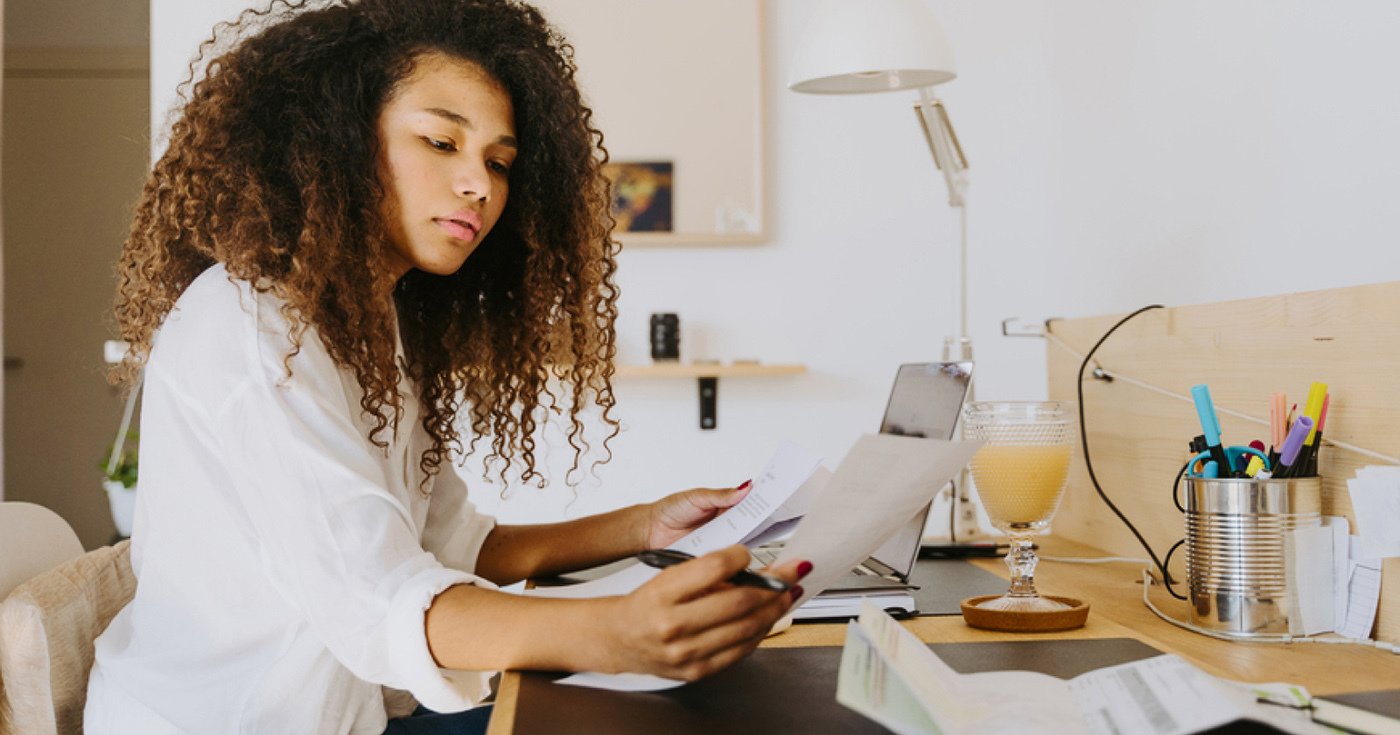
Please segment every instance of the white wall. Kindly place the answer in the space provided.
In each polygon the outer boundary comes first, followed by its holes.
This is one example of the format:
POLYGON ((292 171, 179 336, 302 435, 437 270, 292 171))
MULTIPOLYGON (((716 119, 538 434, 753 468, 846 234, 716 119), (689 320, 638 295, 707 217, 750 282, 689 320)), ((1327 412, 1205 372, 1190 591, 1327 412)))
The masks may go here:
MULTIPOLYGON (((961 77, 941 89, 970 160, 970 323, 977 350, 980 397, 1033 398, 1045 394, 1043 343, 999 337, 999 320, 1122 312, 1153 301, 1180 304, 1400 279, 1400 152, 1399 5, 1386 0, 1119 3, 1112 0, 932 0, 957 51, 961 77)), ((954 331, 951 261, 957 225, 910 110, 912 94, 814 98, 785 91, 790 61, 808 4, 800 0, 766 0, 769 244, 757 248, 634 250, 622 255, 621 360, 644 361, 649 312, 680 312, 688 356, 806 363, 812 372, 803 378, 721 381, 718 431, 697 430, 696 386, 689 381, 618 381, 619 411, 627 430, 614 444, 615 458, 573 501, 568 488, 518 489, 502 504, 494 487, 478 484, 481 505, 514 520, 575 516, 688 486, 736 484, 758 470, 779 439, 792 438, 836 461, 858 434, 875 428, 897 362, 937 358, 942 337, 954 331)), ((237 1, 152 0, 153 97, 158 115, 210 19, 231 14, 237 1)), ((551 464, 566 466, 558 449, 551 464)))

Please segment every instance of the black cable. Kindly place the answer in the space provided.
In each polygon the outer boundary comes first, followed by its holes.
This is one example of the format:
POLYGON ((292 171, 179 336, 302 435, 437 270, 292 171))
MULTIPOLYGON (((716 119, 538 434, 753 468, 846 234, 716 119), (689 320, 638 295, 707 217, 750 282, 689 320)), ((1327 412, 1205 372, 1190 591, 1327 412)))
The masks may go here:
MULTIPOLYGON (((1169 565, 1173 554, 1183 545, 1187 542, 1184 538, 1177 542, 1170 548, 1165 557, 1163 563, 1164 568, 1169 565)), ((1187 597, 1177 593, 1172 586, 1172 580, 1164 575, 1164 585, 1167 591, 1175 598, 1183 601, 1188 599, 1187 597)))
POLYGON ((1079 426, 1086 468, 1094 488, 1101 499, 1132 533, 1159 570, 1169 590, 1171 579, 1164 563, 1160 560, 1140 532, 1108 497, 1102 488, 1093 469, 1085 424, 1083 387, 1085 372, 1095 353, 1114 332, 1129 321, 1144 312, 1165 307, 1159 303, 1138 309, 1120 320, 1103 335, 1088 352, 1083 359, 1078 372, 1077 387, 1079 426))
POLYGON ((1186 508, 1182 505, 1179 495, 1180 484, 1181 480, 1193 462, 1190 459, 1177 474, 1173 482, 1172 492, 1172 496, 1174 503, 1179 511, 1183 514, 1187 512, 1186 508))

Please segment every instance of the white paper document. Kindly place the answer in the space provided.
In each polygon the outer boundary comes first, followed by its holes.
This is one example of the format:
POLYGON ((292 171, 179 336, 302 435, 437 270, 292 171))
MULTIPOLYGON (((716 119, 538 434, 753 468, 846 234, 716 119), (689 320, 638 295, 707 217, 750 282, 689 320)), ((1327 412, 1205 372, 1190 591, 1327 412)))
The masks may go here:
POLYGON ((1359 547, 1353 557, 1359 559, 1379 559, 1400 556, 1400 500, 1400 467, 1364 467, 1357 471, 1356 477, 1348 481, 1348 490, 1356 521, 1356 534, 1359 540, 1359 547))
POLYGON ((801 605, 837 581, 880 546, 932 499, 933 495, 967 464, 981 443, 966 441, 961 442, 889 435, 864 435, 857 441, 778 556, 777 565, 796 559, 812 562, 814 570, 801 582, 805 594, 796 604, 801 605))
MULTIPOLYGON (((698 556, 738 543, 744 538, 760 533, 770 525, 769 520, 775 509, 785 508, 790 499, 820 466, 820 458, 791 443, 784 443, 758 476, 753 479, 753 487, 742 501, 670 547, 698 556)), ((611 575, 575 585, 535 588, 524 593, 529 596, 582 599, 628 594, 659 574, 659 570, 638 563, 611 575)))
MULTIPOLYGON (((967 463, 980 444, 887 435, 863 435, 827 482, 800 501, 806 512, 778 559, 779 564, 795 558, 812 562, 814 571, 801 581, 805 594, 799 605, 839 579, 911 518, 943 485, 967 463)), ((672 547, 699 555, 738 542, 765 527, 765 523, 817 470, 820 460, 791 445, 784 445, 755 483, 755 488, 745 500, 672 547), (724 520, 757 496, 755 510, 724 520)), ((628 593, 658 573, 637 564, 605 578, 569 587, 543 588, 529 592, 539 596, 581 598, 628 593)), ((667 688, 678 684, 665 678, 588 674, 568 677, 558 683, 631 691, 667 688)))
POLYGON ((753 487, 743 501, 669 547, 698 556, 739 543, 750 536, 761 531, 774 520, 786 520, 792 517, 789 502, 792 498, 820 466, 821 458, 789 442, 785 442, 759 475, 753 479, 753 487))
POLYGON ((1352 559, 1349 564, 1349 572, 1347 578, 1347 605, 1344 621, 1336 632, 1347 637, 1361 639, 1369 639, 1375 620, 1380 594, 1382 565, 1379 559, 1357 559, 1360 543, 1358 537, 1352 537, 1351 551, 1352 559))
MULTIPOLYGON (((821 459, 790 443, 784 443, 758 476, 753 479, 753 487, 741 502, 670 547, 698 556, 738 543, 745 538, 759 534, 769 527, 775 513, 791 512, 793 505, 789 502, 819 467, 821 459)), ((658 575, 661 571, 638 563, 605 577, 576 585, 537 588, 526 592, 529 596, 581 599, 628 594, 658 575)), ((559 684, 625 691, 654 691, 680 686, 683 682, 658 677, 635 674, 610 675, 595 673, 580 673, 558 680, 559 684)))
POLYGON ((1346 617, 1350 567, 1350 546, 1349 521, 1343 516, 1324 516, 1321 523, 1332 532, 1333 587, 1332 594, 1334 630, 1342 626, 1346 617))
POLYGON ((1241 719, 1263 720, 1286 732, 1303 734, 1326 732, 1285 708, 1262 708, 1247 688, 1222 682, 1177 657, 1166 655, 1092 671, 1067 681, 1035 672, 1007 671, 958 674, 911 633, 873 606, 867 606, 858 620, 850 624, 838 676, 837 700, 900 735, 969 735, 1025 733, 1032 722, 1035 732, 1053 735, 1098 735, 1117 734, 1174 735, 1196 732, 1241 719))
POLYGON ((1335 630, 1337 624, 1334 612, 1334 526, 1319 526, 1294 528, 1286 532, 1284 538, 1285 566, 1288 594, 1288 621, 1289 633, 1295 635, 1312 635, 1335 630))

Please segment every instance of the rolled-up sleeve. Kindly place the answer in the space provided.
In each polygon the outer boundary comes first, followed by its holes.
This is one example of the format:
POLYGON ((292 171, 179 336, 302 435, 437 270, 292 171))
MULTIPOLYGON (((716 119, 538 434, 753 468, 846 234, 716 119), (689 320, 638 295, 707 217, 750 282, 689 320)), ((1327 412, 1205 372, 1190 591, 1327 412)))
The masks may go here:
MULTIPOLYGON (((424 547, 409 507, 389 489, 384 466, 355 418, 357 406, 348 406, 338 370, 313 332, 307 331, 301 352, 292 360, 292 376, 253 375, 219 405, 213 420, 237 496, 234 505, 252 534, 268 580, 341 664, 359 679, 410 691, 423 705, 440 712, 458 711, 476 705, 487 693, 490 672, 451 671, 438 668, 427 646, 424 618, 435 596, 454 584, 494 585, 469 573, 491 520, 469 520, 451 542, 466 564, 446 564, 424 547)), ((456 510, 470 516, 470 507, 462 497, 456 510)))

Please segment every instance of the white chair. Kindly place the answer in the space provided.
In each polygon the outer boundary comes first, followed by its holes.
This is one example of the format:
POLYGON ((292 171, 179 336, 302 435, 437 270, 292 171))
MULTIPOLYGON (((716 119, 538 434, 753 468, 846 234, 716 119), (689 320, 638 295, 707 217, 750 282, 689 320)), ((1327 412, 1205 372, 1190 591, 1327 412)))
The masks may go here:
POLYGON ((30 503, 0 502, 0 735, 42 735, 81 732, 87 676, 92 664, 94 639, 132 595, 136 584, 130 568, 127 542, 84 554, 75 532, 56 513, 30 503))
POLYGON ((56 513, 42 506, 25 502, 0 502, 0 600, 4 599, 13 589, 23 582, 83 554, 83 548, 76 534, 65 520, 56 513))

